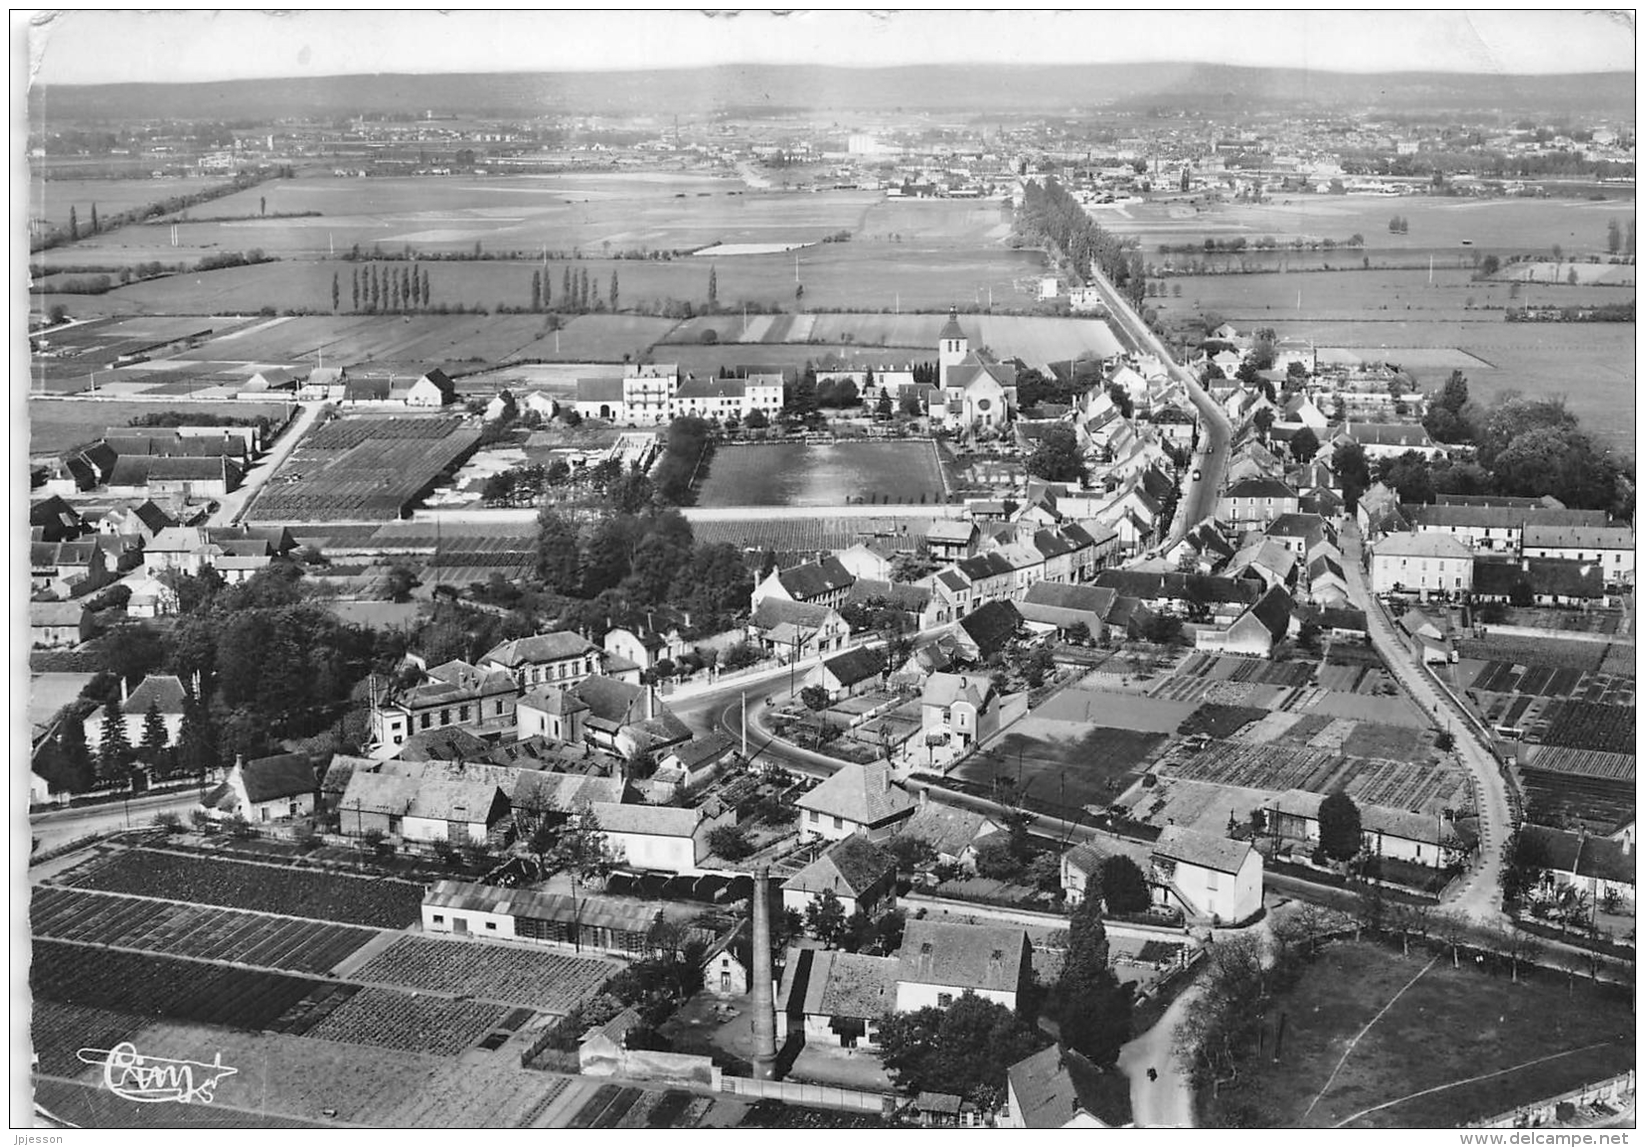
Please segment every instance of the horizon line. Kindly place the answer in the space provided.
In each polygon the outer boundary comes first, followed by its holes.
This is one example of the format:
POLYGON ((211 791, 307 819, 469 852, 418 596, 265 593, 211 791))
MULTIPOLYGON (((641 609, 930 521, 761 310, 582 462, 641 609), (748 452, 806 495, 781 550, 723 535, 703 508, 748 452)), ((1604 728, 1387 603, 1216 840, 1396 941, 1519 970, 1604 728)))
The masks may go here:
POLYGON ((665 72, 713 71, 748 67, 849 71, 857 72, 981 68, 1043 71, 1076 68, 1189 67, 1247 72, 1296 72, 1351 77, 1427 75, 1488 80, 1553 79, 1564 77, 1635 76, 1638 69, 1608 68, 1537 72, 1504 72, 1426 68, 1389 68, 1359 69, 1320 66, 1226 63, 1186 58, 1035 63, 979 59, 905 64, 834 62, 819 63, 794 63, 789 61, 731 60, 709 64, 684 62, 628 66, 557 67, 545 69, 416 69, 334 72, 314 75, 299 73, 207 79, 130 80, 90 83, 71 81, 36 81, 28 89, 88 89, 126 87, 180 87, 284 81, 308 82, 356 78, 462 76, 638 75, 665 72))

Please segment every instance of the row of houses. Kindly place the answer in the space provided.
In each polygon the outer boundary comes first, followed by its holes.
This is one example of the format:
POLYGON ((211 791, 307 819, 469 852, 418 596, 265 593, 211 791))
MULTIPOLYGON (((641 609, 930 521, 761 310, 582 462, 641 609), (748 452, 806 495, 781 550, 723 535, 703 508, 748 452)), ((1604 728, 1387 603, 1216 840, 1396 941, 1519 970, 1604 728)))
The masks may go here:
POLYGON ((70 497, 96 491, 117 498, 219 498, 237 488, 263 447, 257 427, 184 426, 173 428, 110 427, 93 443, 35 463, 45 494, 70 497))

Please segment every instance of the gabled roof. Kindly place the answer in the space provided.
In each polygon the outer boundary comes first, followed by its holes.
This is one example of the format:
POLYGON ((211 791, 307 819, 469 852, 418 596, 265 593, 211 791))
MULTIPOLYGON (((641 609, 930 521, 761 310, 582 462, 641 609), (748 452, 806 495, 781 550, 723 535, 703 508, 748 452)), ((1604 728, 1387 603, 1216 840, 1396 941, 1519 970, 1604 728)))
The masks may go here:
POLYGON ((963 329, 958 322, 956 309, 951 308, 947 321, 939 333, 938 340, 968 340, 963 329))
POLYGON ((758 629, 768 631, 785 624, 813 632, 823 627, 832 616, 837 617, 837 613, 830 608, 809 603, 796 602, 769 596, 760 601, 751 618, 751 624, 758 629))
POLYGON ((1425 429, 1418 423, 1358 423, 1348 422, 1340 433, 1364 445, 1411 448, 1430 447, 1435 445, 1425 429))
POLYGON ((789 1017, 824 1015, 876 1020, 896 1008, 898 962, 895 957, 874 957, 834 950, 789 948, 778 998, 778 1006, 789 1017))
POLYGON ((292 753, 262 758, 247 762, 240 768, 248 799, 253 803, 257 803, 313 793, 317 788, 315 770, 306 754, 292 753))
POLYGON ((896 863, 892 856, 860 835, 854 834, 839 841, 816 859, 784 882, 783 889, 819 894, 828 890, 843 898, 856 899, 895 874, 896 863))
POLYGON ((152 703, 157 705, 160 714, 181 715, 184 711, 185 691, 181 679, 174 675, 148 675, 135 689, 131 690, 122 707, 123 712, 129 714, 145 714, 152 703))
POLYGON ((1227 487, 1224 493, 1224 498, 1253 499, 1293 499, 1297 497, 1297 492, 1283 482, 1276 479, 1253 476, 1241 479, 1227 487))
POLYGON ((1393 534, 1379 540, 1372 545, 1374 557, 1428 558, 1466 560, 1472 558, 1472 550, 1454 535, 1431 532, 1393 534))
POLYGON ((1019 927, 954 924, 929 920, 908 920, 899 956, 899 981, 974 990, 1016 991, 1020 984, 1029 946, 1026 932, 1019 927))
POLYGON ((684 838, 692 838, 703 819, 702 809, 635 804, 617 804, 605 802, 594 802, 588 806, 604 832, 684 838))
POLYGON ((571 631, 556 631, 502 642, 489 651, 481 660, 481 664, 494 663, 513 669, 523 665, 537 665, 581 656, 590 652, 598 652, 599 648, 581 635, 571 631))
POLYGON ((411 734, 399 748, 396 756, 401 760, 414 762, 431 760, 452 761, 469 760, 484 754, 490 748, 487 743, 460 725, 421 731, 411 734))
POLYGON ((980 654, 985 657, 1003 648, 1022 625, 1023 617, 1012 602, 1004 600, 995 600, 987 603, 961 618, 957 623, 977 646, 980 654))
POLYGON ((1284 638, 1289 628, 1293 604, 1291 596, 1281 587, 1277 585, 1270 588, 1255 605, 1249 608, 1235 624, 1247 618, 1253 619, 1267 630, 1275 642, 1284 638))
POLYGON ((831 556, 819 562, 808 563, 777 572, 777 580, 795 600, 808 601, 851 586, 855 578, 835 557, 831 556))
POLYGON ((421 783, 421 778, 357 770, 352 773, 337 805, 344 826, 348 825, 347 816, 350 812, 378 814, 392 816, 404 816, 421 783))
POLYGON ((1626 526, 1571 525, 1567 526, 1533 524, 1528 522, 1523 531, 1522 546, 1527 548, 1538 547, 1608 550, 1632 550, 1635 545, 1634 531, 1626 526))
POLYGON ((1089 585, 1055 583, 1042 581, 1030 587, 1019 610, 1025 620, 1069 627, 1079 621, 1105 621, 1114 603, 1116 592, 1111 588, 1089 585))
POLYGON ((516 810, 570 812, 595 804, 621 804, 625 785, 621 778, 533 769, 520 769, 509 801, 516 810))
POLYGON ((867 680, 883 672, 885 668, 885 657, 882 651, 867 647, 855 647, 844 651, 826 660, 822 666, 843 686, 848 687, 867 680))
POLYGON ((797 801, 798 807, 863 825, 874 826, 899 818, 913 809, 915 803, 904 791, 893 784, 890 767, 883 762, 847 764, 797 801))
POLYGON ((1230 874, 1238 874, 1251 849, 1249 842, 1234 840, 1188 829, 1181 826, 1172 825, 1165 828, 1153 847, 1153 856, 1230 874))
POLYGON ((930 587, 911 583, 899 583, 863 578, 858 578, 847 595, 847 603, 867 603, 876 599, 908 612, 921 613, 929 603, 933 593, 930 587))
POLYGON ((994 692, 992 680, 988 675, 951 673, 938 671, 926 677, 921 697, 922 705, 932 705, 946 708, 957 702, 966 702, 979 708, 983 707, 994 692))
POLYGON ((689 770, 727 755, 736 748, 736 742, 724 732, 717 731, 712 733, 696 737, 672 750, 672 756, 689 770))
POLYGON ((1077 844, 1062 855, 1070 867, 1089 877, 1099 876, 1103 865, 1110 855, 1091 842, 1077 844))
POLYGON ((930 845, 937 854, 957 858, 971 845, 986 833, 994 832, 998 827, 986 815, 978 811, 930 800, 920 806, 912 817, 899 828, 898 833, 923 840, 930 845))
POLYGON ((976 528, 973 522, 957 519, 936 519, 925 532, 926 541, 942 544, 967 544, 974 536, 976 528))
POLYGON ((993 577, 1009 576, 1014 568, 1008 559, 997 551, 990 551, 964 558, 955 564, 961 572, 974 583, 993 577))
POLYGON ((1115 1087, 1104 1088, 1104 1074, 1097 1065, 1072 1048, 1056 1044, 1008 1067, 1008 1082, 1018 1108, 1016 1115, 1024 1128, 1063 1128, 1078 1113, 1083 1112, 1105 1127, 1114 1127, 1126 1122, 1125 1106, 1117 1100, 1129 1086, 1123 1077, 1116 1077, 1115 1087))
POLYGON ((444 778, 422 780, 407 808, 405 816, 443 820, 490 824, 492 811, 501 800, 501 792, 495 783, 444 778))

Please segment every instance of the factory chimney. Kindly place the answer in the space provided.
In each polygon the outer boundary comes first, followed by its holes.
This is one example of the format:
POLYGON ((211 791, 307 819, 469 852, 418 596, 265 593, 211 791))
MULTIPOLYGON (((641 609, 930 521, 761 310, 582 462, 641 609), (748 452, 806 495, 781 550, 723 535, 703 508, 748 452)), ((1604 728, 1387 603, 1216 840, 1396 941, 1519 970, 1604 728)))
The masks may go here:
POLYGON ((762 866, 754 871, 752 941, 752 992, 753 1008, 752 1027, 755 1045, 753 1064, 754 1076, 759 1079, 774 1079, 776 1075, 776 1026, 772 970, 769 876, 769 868, 762 866))

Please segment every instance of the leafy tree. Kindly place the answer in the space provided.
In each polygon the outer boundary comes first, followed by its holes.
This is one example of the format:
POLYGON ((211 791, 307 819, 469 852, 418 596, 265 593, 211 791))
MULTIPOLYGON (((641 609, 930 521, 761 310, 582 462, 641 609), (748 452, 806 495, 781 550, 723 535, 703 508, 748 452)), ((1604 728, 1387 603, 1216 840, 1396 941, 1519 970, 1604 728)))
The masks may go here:
POLYGON ((804 911, 804 921, 806 930, 829 947, 834 947, 844 935, 847 918, 840 898, 829 888, 812 899, 804 911))
POLYGON ((1346 861, 1357 855, 1362 849, 1361 822, 1358 807, 1347 793, 1339 790, 1325 797, 1319 807, 1320 845, 1326 856, 1336 860, 1346 861))
POLYGON ((550 591, 562 594, 576 593, 580 580, 578 533, 574 522, 546 507, 538 514, 538 536, 536 552, 536 575, 550 591))
POLYGON ((1009 1008, 967 992, 946 1009, 930 1007, 907 1013, 888 1013, 880 1022, 881 1059, 901 1091, 909 1094, 927 1090, 958 1094, 985 1111, 997 1108, 1005 1098, 1008 1067, 1044 1047, 1050 1041, 1009 1008))
POLYGON ((912 874, 922 866, 935 861, 936 852, 933 846, 923 838, 907 833, 899 833, 885 844, 884 848, 897 862, 899 873, 912 874))
POLYGON ((403 563, 397 563, 389 568, 386 580, 386 587, 391 601, 399 603, 409 601, 412 588, 420 584, 410 566, 403 563))
POLYGON ((893 416, 893 405, 889 388, 882 386, 879 393, 879 397, 876 404, 876 416, 881 420, 890 420, 893 416))
POLYGON ((1275 420, 1275 415, 1273 409, 1269 407, 1263 407, 1257 411, 1253 418, 1253 424, 1260 436, 1266 439, 1275 420))
POLYGON ((1517 906, 1540 886, 1551 863, 1546 849, 1540 838, 1528 833, 1521 826, 1503 845, 1503 863, 1500 874, 1500 881, 1505 904, 1517 906))
POLYGON ((806 686, 800 692, 801 701, 813 712, 819 712, 830 707, 831 701, 827 690, 820 686, 806 686))
POLYGON ((1106 859, 1102 866, 1100 879, 1103 902, 1110 914, 1141 912, 1149 907, 1149 893, 1146 879, 1139 866, 1128 856, 1117 854, 1106 859))
POLYGON ((1183 632, 1182 619, 1172 611, 1163 610, 1154 614, 1149 620, 1144 631, 1145 640, 1157 645, 1176 645, 1182 640, 1183 632))
POLYGON ((1342 483, 1345 504, 1348 511, 1352 514, 1357 508, 1358 499, 1371 485, 1369 464, 1362 445, 1356 442, 1346 442, 1338 445, 1333 453, 1332 467, 1342 483))
POLYGON ((1064 639, 1071 644, 1080 646, 1089 645, 1092 639, 1088 625, 1083 621, 1077 621, 1064 632, 1064 639))
POLYGON ((1046 431, 1026 462, 1026 469, 1030 474, 1050 482, 1084 483, 1086 470, 1074 429, 1071 425, 1058 424, 1046 431))
POLYGON ((1413 449, 1393 458, 1385 457, 1378 460, 1378 471, 1380 480, 1396 492, 1401 502, 1414 503, 1432 503, 1435 498, 1430 466, 1426 457, 1413 449))
POLYGON ((1310 427, 1304 426, 1293 435, 1290 442, 1290 452, 1297 463, 1305 465, 1311 461, 1318 452, 1320 446, 1317 436, 1310 427))
POLYGON ((739 827, 727 825, 712 830, 708 837, 708 844, 716 856, 728 861, 738 861, 752 854, 755 850, 747 832, 739 827))
POLYGON ((770 421, 767 415, 758 409, 749 412, 744 421, 744 425, 748 428, 754 430, 764 429, 770 425, 770 421))

